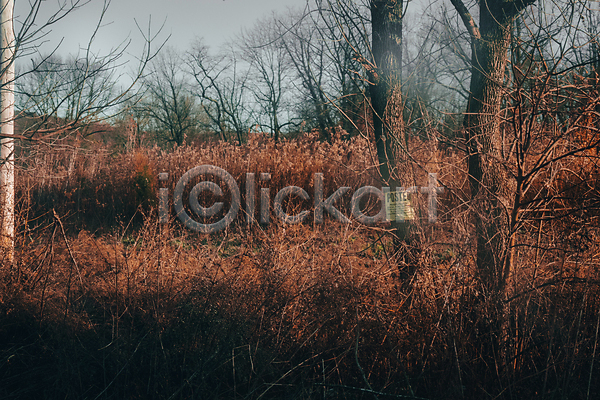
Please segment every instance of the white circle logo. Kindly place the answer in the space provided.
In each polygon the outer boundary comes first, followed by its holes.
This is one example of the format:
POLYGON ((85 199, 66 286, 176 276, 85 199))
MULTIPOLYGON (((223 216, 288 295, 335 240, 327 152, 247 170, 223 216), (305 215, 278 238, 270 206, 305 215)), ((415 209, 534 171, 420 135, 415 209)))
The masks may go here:
MULTIPOLYGON (((234 221, 240 208, 240 193, 239 188, 235 180, 228 172, 221 168, 210 165, 203 165, 191 169, 182 176, 177 183, 174 193, 174 207, 178 218, 190 229, 203 233, 214 233, 222 230, 234 221), (215 223, 210 224, 206 224, 195 221, 186 211, 183 205, 183 195, 186 185, 194 178, 201 175, 211 175, 222 180, 227 186, 231 194, 231 206, 229 210, 222 219, 215 223)), ((222 210, 223 206, 223 202, 218 202, 207 208, 200 205, 198 198, 202 192, 207 191, 217 196, 223 196, 223 191, 216 183, 209 181, 204 181, 195 185, 191 190, 189 196, 189 206, 197 215, 203 218, 209 218, 214 216, 222 210)))

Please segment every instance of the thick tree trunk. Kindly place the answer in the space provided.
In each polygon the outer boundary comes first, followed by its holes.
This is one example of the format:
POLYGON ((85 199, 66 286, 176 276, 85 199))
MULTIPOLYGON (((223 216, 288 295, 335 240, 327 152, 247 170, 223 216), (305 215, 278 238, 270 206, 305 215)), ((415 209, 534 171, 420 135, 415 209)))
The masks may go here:
POLYGON ((473 341, 475 356, 490 373, 490 382, 495 382, 500 370, 506 366, 505 357, 507 324, 504 300, 506 285, 512 267, 509 250, 511 243, 508 210, 512 209, 508 200, 514 183, 505 168, 503 144, 500 127, 500 116, 504 91, 505 72, 513 22, 518 13, 534 0, 517 1, 511 0, 490 0, 480 3, 480 28, 475 22, 461 0, 451 0, 470 34, 472 43, 472 62, 469 100, 464 120, 464 128, 468 154, 468 168, 476 241, 476 263, 478 276, 481 283, 482 295, 475 299, 473 305, 476 336, 473 341))
POLYGON ((474 202, 477 248, 477 265, 481 280, 490 292, 496 292, 502 289, 502 271, 503 261, 506 255, 506 229, 507 217, 502 206, 507 178, 502 167, 500 127, 500 114, 508 49, 512 22, 499 10, 492 10, 482 6, 480 13, 480 29, 481 37, 474 39, 472 59, 472 74, 469 100, 464 121, 468 152, 468 168, 471 193, 474 202))
POLYGON ((402 54, 402 14, 403 0, 371 0, 372 33, 372 48, 375 70, 370 72, 369 77, 371 81, 370 91, 373 113, 374 134, 380 170, 383 182, 389 183, 393 175, 393 168, 392 137, 402 133, 392 131, 391 125, 386 120, 386 115, 397 117, 398 111, 391 108, 401 108, 400 93, 402 54), (390 101, 393 97, 396 101, 390 101))
POLYGON ((451 0, 470 34, 472 43, 472 61, 469 99, 464 121, 465 136, 468 152, 468 171, 474 214, 477 246, 476 255, 477 268, 480 279, 487 294, 496 295, 503 292, 511 265, 507 263, 509 240, 507 205, 507 195, 511 190, 510 180, 503 166, 503 146, 500 129, 500 117, 508 52, 514 19, 527 5, 532 4, 535 0, 516 1, 512 0, 491 0, 480 3, 480 23, 478 27, 461 0, 451 0))

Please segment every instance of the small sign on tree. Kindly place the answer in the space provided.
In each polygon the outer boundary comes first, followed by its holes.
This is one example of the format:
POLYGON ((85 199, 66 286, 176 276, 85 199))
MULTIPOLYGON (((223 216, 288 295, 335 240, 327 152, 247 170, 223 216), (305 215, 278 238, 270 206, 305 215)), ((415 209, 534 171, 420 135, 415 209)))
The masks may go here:
POLYGON ((415 213, 410 202, 407 191, 403 190, 403 188, 397 188, 395 192, 389 192, 385 193, 385 201, 386 219, 391 222, 395 221, 400 222, 411 221, 415 219, 415 213))

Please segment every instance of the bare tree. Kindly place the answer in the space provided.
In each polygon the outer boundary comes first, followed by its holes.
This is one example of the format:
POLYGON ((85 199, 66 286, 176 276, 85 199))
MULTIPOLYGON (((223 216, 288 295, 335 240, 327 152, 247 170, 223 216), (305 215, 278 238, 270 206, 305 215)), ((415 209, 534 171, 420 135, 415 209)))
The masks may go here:
MULTIPOLYGON (((595 145, 593 140, 584 146, 566 147, 558 144, 563 140, 568 140, 574 129, 581 129, 580 121, 597 107, 592 85, 581 79, 579 83, 569 82, 567 76, 576 71, 576 67, 594 64, 589 52, 586 56, 576 49, 592 48, 597 41, 597 34, 585 29, 579 17, 589 9, 585 3, 576 1, 544 2, 528 9, 536 0, 516 2, 492 1, 479 6, 479 25, 461 0, 452 0, 453 4, 470 36, 472 51, 471 58, 471 77, 468 102, 463 123, 468 156, 468 170, 475 226, 477 271, 486 294, 494 297, 503 295, 509 278, 513 273, 517 231, 521 224, 523 202, 535 179, 558 160, 568 158, 595 145), (508 114, 512 120, 511 134, 517 135, 512 140, 501 123, 508 114), (527 171, 530 158, 539 157, 536 167, 527 171), (509 81, 506 67, 512 59, 509 81), (552 139, 545 135, 550 129, 555 132, 552 139), (588 98, 589 109, 585 107, 582 98, 588 98), (578 117, 573 119, 570 113, 577 109, 578 117), (563 87, 573 86, 574 90, 565 92, 563 87), (557 126, 562 126, 560 135, 556 135, 557 126), (555 8, 556 13, 547 12, 546 8, 555 8), (554 128, 546 124, 551 120, 554 128), (559 12, 566 8, 570 13, 559 12)), ((541 204, 540 198, 527 206, 541 204)))
MULTIPOLYGON (((372 117, 379 169, 382 181, 389 183, 394 173, 393 163, 395 156, 392 145, 402 134, 402 96, 401 91, 402 47, 402 20, 404 11, 404 2, 394 0, 372 0, 365 4, 357 4, 357 2, 336 2, 328 0, 327 2, 317 2, 319 11, 329 32, 329 38, 343 45, 336 52, 344 55, 337 63, 344 73, 352 77, 347 81, 361 81, 369 93, 363 92, 365 99, 369 101, 372 117)), ((342 90, 342 98, 348 98, 348 88, 345 81, 342 90)))
POLYGON ((492 293, 503 289, 502 270, 506 252, 506 240, 501 228, 506 222, 501 200, 506 179, 505 172, 493 161, 501 159, 502 143, 499 117, 502 104, 504 80, 512 29, 516 16, 536 0, 527 0, 518 2, 498 0, 482 3, 479 8, 479 24, 476 23, 471 13, 461 0, 451 0, 470 35, 472 51, 471 56, 471 77, 468 103, 464 118, 465 138, 468 148, 468 167, 471 195, 474 200, 477 247, 477 264, 482 281, 492 293))
POLYGON ((371 114, 370 108, 366 107, 369 97, 369 88, 368 71, 372 71, 372 66, 364 61, 372 59, 371 49, 370 10, 365 6, 353 1, 344 3, 328 1, 326 2, 318 1, 316 10, 308 15, 318 14, 319 19, 315 26, 319 31, 320 39, 325 46, 325 53, 329 61, 329 85, 321 89, 332 106, 337 110, 343 129, 349 132, 367 134, 368 119, 372 119, 366 114, 371 114))
POLYGON ((261 110, 257 123, 269 131, 275 140, 279 139, 285 126, 293 124, 290 118, 286 118, 282 115, 284 107, 288 105, 288 101, 293 88, 290 84, 291 78, 291 71, 282 42, 282 34, 279 30, 274 18, 258 21, 252 29, 242 33, 239 45, 243 59, 250 65, 252 75, 251 88, 257 103, 261 110))
POLYGON ((374 69, 370 74, 371 85, 370 90, 373 113, 374 133, 381 174, 383 182, 390 182, 391 174, 390 162, 394 156, 391 145, 393 135, 403 134, 401 111, 402 103, 400 89, 401 85, 402 53, 402 31, 403 1, 391 0, 372 0, 370 4, 371 10, 373 65, 374 69), (396 124, 396 129, 392 129, 391 121, 385 121, 386 113, 396 124))
POLYGON ((187 56, 187 61, 197 86, 193 93, 200 99, 200 106, 211 122, 215 130, 219 132, 222 139, 226 140, 230 139, 230 132, 234 133, 239 143, 243 142, 250 125, 249 121, 251 114, 246 111, 248 76, 248 70, 241 67, 237 55, 232 49, 227 53, 215 57, 210 55, 208 47, 201 42, 197 42, 187 56))
POLYGON ((145 92, 140 103, 141 111, 149 116, 154 131, 169 142, 179 145, 183 144, 187 137, 195 133, 198 127, 198 109, 194 98, 189 88, 181 57, 173 49, 169 48, 152 61, 149 73, 144 77, 143 81, 145 92))
POLYGON ((100 114, 109 115, 104 112, 106 104, 111 104, 111 100, 118 93, 117 82, 114 76, 113 66, 104 59, 78 59, 72 56, 64 61, 59 55, 54 54, 31 61, 31 65, 28 73, 20 78, 16 83, 15 93, 17 98, 16 106, 19 111, 18 118, 30 117, 29 124, 23 126, 20 134, 25 137, 33 138, 36 134, 38 137, 44 128, 46 131, 54 129, 58 125, 64 127, 69 126, 81 128, 100 119, 100 114))
POLYGON ((310 119, 314 119, 323 140, 331 141, 330 131, 336 123, 333 110, 329 99, 339 97, 335 95, 328 94, 336 89, 331 86, 334 82, 329 71, 336 68, 328 53, 328 42, 323 35, 326 31, 326 27, 321 20, 310 17, 305 11, 301 13, 291 13, 286 21, 282 17, 279 21, 282 33, 282 43, 297 78, 300 82, 300 89, 303 95, 302 108, 307 110, 304 120, 309 122, 308 128, 311 128, 310 119))
POLYGON ((476 275, 480 286, 474 298, 473 328, 479 333, 472 347, 484 366, 494 365, 497 371, 511 371, 510 360, 519 355, 510 343, 512 299, 518 298, 526 287, 529 291, 535 283, 518 281, 524 276, 523 269, 532 263, 538 268, 541 264, 542 253, 565 256, 569 236, 580 235, 592 225, 584 220, 595 208, 594 204, 598 156, 595 150, 600 143, 598 127, 598 79, 591 67, 596 61, 581 50, 597 43, 598 35, 586 29, 580 18, 588 4, 576 1, 529 1, 513 2, 495 1, 481 2, 478 9, 470 12, 460 0, 452 0, 458 15, 469 34, 471 47, 471 77, 468 102, 464 115, 463 129, 466 148, 469 189, 465 199, 470 206, 476 275), (558 220, 574 222, 572 228, 562 227, 562 236, 548 227, 558 220), (479 14, 479 24, 472 16, 479 14))
POLYGON ((0 120, 2 137, 0 144, 0 195, 2 224, 0 232, 1 236, 0 247, 4 257, 9 263, 13 263, 14 253, 14 189, 15 185, 14 166, 14 120, 14 60, 16 47, 13 24, 13 13, 14 3, 10 0, 1 0, 0 5, 0 43, 1 47, 0 64, 1 73, 0 82, 0 120))
POLYGON ((19 29, 15 32, 13 25, 13 0, 2 0, 0 10, 2 17, 0 29, 2 37, 1 47, 2 59, 1 71, 2 93, 2 139, 0 157, 0 186, 2 210, 2 225, 0 229, 4 249, 8 260, 12 259, 14 248, 14 148, 15 140, 37 141, 45 140, 61 133, 76 131, 88 122, 104 118, 132 95, 132 89, 147 63, 153 56, 150 45, 155 37, 145 36, 146 45, 129 87, 113 92, 114 82, 110 77, 111 73, 122 61, 127 45, 120 46, 104 57, 92 57, 90 48, 101 25, 110 1, 106 0, 94 32, 84 53, 76 59, 57 68, 64 77, 68 77, 66 82, 60 83, 56 80, 57 76, 55 67, 49 68, 49 64, 42 61, 55 59, 53 51, 39 62, 34 62, 31 67, 14 74, 15 61, 27 56, 38 55, 40 46, 48 29, 58 23, 75 10, 89 3, 83 0, 59 1, 56 5, 56 11, 46 19, 42 20, 39 13, 43 0, 30 1, 20 22, 19 29), (14 83, 33 75, 37 75, 41 82, 55 80, 52 84, 35 89, 31 86, 19 111, 21 115, 34 113, 41 110, 41 104, 45 102, 55 106, 44 107, 48 112, 36 117, 47 122, 53 113, 54 124, 50 129, 43 123, 37 123, 27 131, 15 134, 13 127, 15 119, 14 110, 14 83), (64 98, 47 101, 50 97, 55 96, 58 91, 64 98), (68 90, 60 91, 68 86, 68 90))

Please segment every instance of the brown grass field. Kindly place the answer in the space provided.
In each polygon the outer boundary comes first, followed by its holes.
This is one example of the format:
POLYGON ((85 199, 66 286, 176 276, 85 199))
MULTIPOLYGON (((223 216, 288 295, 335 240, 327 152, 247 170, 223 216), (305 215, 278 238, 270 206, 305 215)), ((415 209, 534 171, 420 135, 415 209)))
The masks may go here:
MULTIPOLYGON (((272 224, 247 226, 242 212, 226 230, 209 236, 188 230, 173 216, 168 224, 158 224, 157 191, 162 186, 172 191, 181 174, 199 164, 213 164, 228 171, 242 187, 247 172, 270 172, 271 199, 283 186, 298 185, 313 196, 313 173, 324 173, 326 197, 342 185, 353 188, 338 208, 347 215, 351 191, 366 185, 378 186, 372 146, 360 137, 326 144, 305 137, 278 143, 257 135, 241 146, 218 142, 184 146, 169 151, 142 147, 130 152, 118 152, 107 146, 89 143, 80 148, 57 144, 50 148, 36 145, 21 149, 18 177, 18 240, 14 265, 2 264, 0 280, 0 399, 593 399, 600 398, 599 332, 600 316, 598 213, 573 212, 551 220, 534 219, 520 231, 517 269, 511 278, 506 331, 486 333, 479 328, 486 317, 485 304, 475 301, 480 291, 474 268, 472 228, 464 201, 467 183, 461 154, 437 150, 425 142, 412 142, 414 157, 420 161, 401 164, 403 184, 425 186, 427 172, 437 172, 446 192, 440 196, 439 219, 434 225, 426 223, 424 195, 413 196, 419 218, 406 241, 398 241, 389 225, 366 227, 355 222, 343 225, 327 217, 322 225, 314 225, 311 215, 303 225, 283 225, 271 214, 272 224), (496 334, 493 365, 478 345, 496 334), (158 182, 158 172, 169 172, 168 182, 158 182)), ((561 200, 563 205, 583 194, 561 200)), ((310 202, 295 205, 307 210, 310 202)), ((589 174, 599 173, 594 163, 589 174)))

